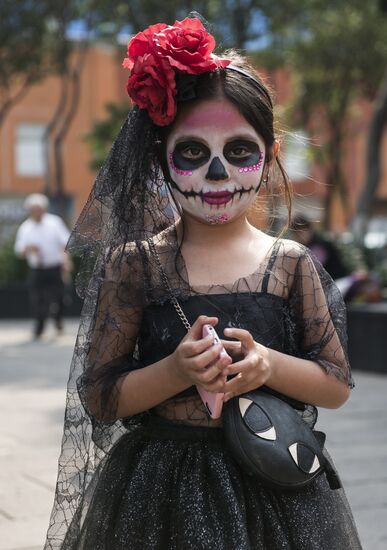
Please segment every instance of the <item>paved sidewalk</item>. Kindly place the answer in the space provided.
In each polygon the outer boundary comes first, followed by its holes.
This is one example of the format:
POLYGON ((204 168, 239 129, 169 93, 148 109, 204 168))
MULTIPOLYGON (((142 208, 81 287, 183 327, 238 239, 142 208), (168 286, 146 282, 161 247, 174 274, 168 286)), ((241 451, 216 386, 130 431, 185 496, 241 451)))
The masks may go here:
MULTIPOLYGON (((68 320, 64 334, 57 338, 53 329, 38 343, 30 340, 30 321, 0 321, 0 550, 42 550, 52 504, 56 475, 56 468, 61 439, 65 396, 65 389, 77 324, 75 320, 68 320)), ((321 410, 319 427, 328 433, 327 445, 336 462, 349 497, 365 550, 387 550, 387 376, 355 372, 357 386, 349 402, 341 409, 333 411, 321 410)))

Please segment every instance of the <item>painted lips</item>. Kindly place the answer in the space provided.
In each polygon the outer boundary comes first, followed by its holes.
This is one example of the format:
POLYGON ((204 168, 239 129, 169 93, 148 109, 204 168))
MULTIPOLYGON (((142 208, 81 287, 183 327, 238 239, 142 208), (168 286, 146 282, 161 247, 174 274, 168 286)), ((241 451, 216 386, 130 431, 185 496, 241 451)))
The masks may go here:
POLYGON ((233 197, 233 193, 225 191, 221 191, 223 192, 210 192, 204 193, 202 197, 205 202, 212 205, 219 205, 228 203, 232 198, 233 197))

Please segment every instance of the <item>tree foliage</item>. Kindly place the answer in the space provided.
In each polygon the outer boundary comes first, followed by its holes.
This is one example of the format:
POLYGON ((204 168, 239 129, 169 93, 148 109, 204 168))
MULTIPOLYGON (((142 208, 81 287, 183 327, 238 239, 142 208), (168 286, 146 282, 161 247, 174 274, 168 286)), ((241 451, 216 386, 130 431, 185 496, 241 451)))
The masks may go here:
POLYGON ((118 105, 110 103, 106 105, 106 117, 102 120, 95 123, 91 131, 86 136, 86 140, 89 144, 91 149, 91 161, 90 166, 92 169, 97 170, 101 167, 112 144, 113 139, 118 133, 128 114, 129 106, 127 101, 123 105, 118 105))
POLYGON ((202 17, 209 23, 210 29, 216 37, 221 46, 228 47, 243 48, 248 40, 254 40, 261 31, 261 27, 254 24, 263 13, 262 9, 266 7, 266 0, 170 0, 164 3, 157 0, 131 0, 130 2, 121 0, 113 0, 109 3, 104 0, 95 0, 95 11, 99 13, 100 22, 105 21, 105 28, 117 30, 124 27, 128 28, 130 33, 136 33, 156 22, 164 22, 171 25, 176 19, 180 20, 195 13, 202 17))
POLYGON ((24 95, 32 85, 51 74, 57 74, 60 82, 56 106, 47 124, 44 138, 46 155, 45 193, 53 195, 65 195, 64 182, 63 145, 77 111, 81 91, 80 86, 82 72, 88 47, 92 39, 98 36, 99 30, 103 28, 103 9, 107 3, 100 0, 35 0, 3 0, 0 4, 0 126, 10 110, 24 95), (76 39, 72 38, 69 32, 71 24, 78 19, 82 21, 82 34, 76 39))
POLYGON ((49 1, 41 1, 36 4, 27 0, 3 0, 0 4, 0 124, 14 103, 22 96, 29 86, 40 79, 51 70, 53 63, 49 38, 49 24, 52 14, 52 8, 49 1))
POLYGON ((346 138, 347 125, 355 99, 360 97, 374 99, 384 73, 387 62, 387 21, 380 11, 379 0, 370 0, 366 3, 359 0, 332 0, 328 1, 316 0, 285 0, 292 24, 279 13, 275 14, 275 20, 272 47, 282 53, 283 63, 290 67, 293 75, 294 102, 292 108, 292 120, 295 125, 312 128, 319 135, 323 142, 323 148, 316 148, 316 158, 325 168, 327 188, 325 204, 325 225, 329 228, 332 201, 335 195, 340 197, 345 210, 347 209, 342 161, 346 138))
MULTIPOLYGON (((195 10, 208 20, 220 46, 242 48, 247 46, 259 48, 258 59, 270 67, 281 64, 289 68, 293 76, 293 102, 291 109, 293 126, 311 128, 324 138, 324 147, 315 149, 321 153, 317 159, 325 168, 327 184, 326 224, 329 228, 332 197, 337 194, 345 204, 344 178, 341 169, 341 158, 345 141, 346 125, 354 99, 360 96, 373 98, 380 83, 387 59, 387 30, 386 17, 381 12, 381 0, 282 0, 276 3, 269 0, 173 0, 166 2, 155 0, 69 0, 65 3, 60 0, 3 0, 0 4, 0 120, 30 85, 51 72, 57 71, 61 78, 62 88, 57 107, 48 128, 48 136, 51 140, 58 190, 62 188, 63 168, 61 161, 61 148, 75 113, 80 91, 80 74, 85 52, 91 40, 101 37, 115 43, 120 30, 133 34, 156 22, 173 23, 175 19, 182 19, 195 10), (70 40, 67 33, 70 22, 79 19, 84 21, 84 37, 76 43, 70 40), (69 64, 70 54, 75 45, 77 51, 73 65, 69 64)), ((123 120, 123 109, 109 107, 105 127, 97 126, 94 138, 92 132, 89 140, 96 152, 96 165, 99 165, 109 140, 104 132, 114 132, 123 120)))

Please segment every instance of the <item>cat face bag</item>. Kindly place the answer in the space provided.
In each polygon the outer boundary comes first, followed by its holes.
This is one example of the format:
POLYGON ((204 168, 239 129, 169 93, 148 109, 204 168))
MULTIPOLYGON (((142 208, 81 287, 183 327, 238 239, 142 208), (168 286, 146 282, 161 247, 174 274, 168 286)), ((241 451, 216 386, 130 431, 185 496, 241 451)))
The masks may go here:
POLYGON ((249 473, 274 488, 295 489, 303 487, 325 471, 331 488, 339 488, 341 484, 337 475, 323 453, 325 434, 311 429, 305 422, 295 408, 285 401, 263 389, 258 389, 234 398, 224 406, 222 417, 224 433, 231 453, 239 464, 249 473))

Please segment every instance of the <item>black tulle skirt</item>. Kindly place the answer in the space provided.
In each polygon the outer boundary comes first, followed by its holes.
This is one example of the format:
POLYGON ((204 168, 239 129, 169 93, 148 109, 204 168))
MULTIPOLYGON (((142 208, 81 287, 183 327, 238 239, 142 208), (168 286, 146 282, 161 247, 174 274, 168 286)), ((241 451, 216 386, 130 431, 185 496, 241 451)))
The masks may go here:
POLYGON ((354 522, 343 490, 331 490, 323 474, 306 488, 296 491, 274 491, 264 486, 243 471, 230 456, 224 443, 221 429, 186 427, 155 418, 147 426, 124 436, 118 441, 102 465, 85 517, 81 520, 81 528, 70 527, 62 550, 273 550, 281 549, 304 550, 348 550, 361 548, 354 522))

